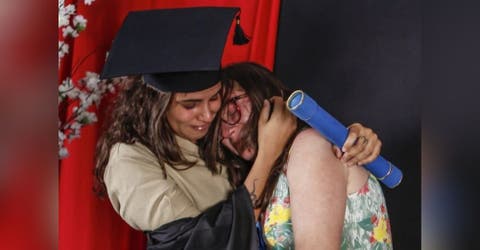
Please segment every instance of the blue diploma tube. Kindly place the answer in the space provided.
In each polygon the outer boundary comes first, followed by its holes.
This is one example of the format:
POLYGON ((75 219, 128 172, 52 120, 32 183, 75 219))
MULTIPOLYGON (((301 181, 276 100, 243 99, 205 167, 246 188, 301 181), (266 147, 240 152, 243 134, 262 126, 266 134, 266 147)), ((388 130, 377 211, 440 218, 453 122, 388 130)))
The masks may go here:
MULTIPOLYGON (((342 124, 317 104, 311 97, 307 95, 301 90, 297 90, 291 94, 287 101, 287 108, 296 116, 318 131, 330 141, 340 148, 342 147, 348 135, 348 129, 342 124)), ((389 188, 393 188, 400 184, 403 176, 402 171, 381 156, 379 156, 372 162, 365 165, 365 168, 371 172, 374 176, 389 188)))

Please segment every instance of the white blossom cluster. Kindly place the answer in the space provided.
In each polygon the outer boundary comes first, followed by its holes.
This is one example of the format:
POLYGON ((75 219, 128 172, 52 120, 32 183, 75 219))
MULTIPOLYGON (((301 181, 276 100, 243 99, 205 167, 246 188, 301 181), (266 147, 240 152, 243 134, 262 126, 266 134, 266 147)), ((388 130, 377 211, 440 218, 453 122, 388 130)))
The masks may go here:
POLYGON ((72 140, 80 137, 80 133, 82 126, 91 124, 97 121, 96 113, 91 111, 90 107, 95 104, 98 107, 105 93, 115 93, 115 85, 123 79, 119 79, 112 81, 100 80, 97 73, 87 71, 85 77, 78 81, 78 82, 75 86, 70 78, 65 79, 58 87, 59 97, 58 95, 59 106, 66 102, 72 106, 71 113, 67 116, 63 122, 59 122, 58 143, 60 160, 68 156, 68 152, 64 145, 65 140, 72 140))
MULTIPOLYGON (((65 5, 64 0, 59 0, 58 17, 58 28, 61 28, 62 32, 62 36, 64 39, 68 37, 74 38, 78 37, 80 32, 86 29, 87 24, 87 20, 83 16, 76 13, 76 6, 72 3, 65 5)), ((69 51, 69 46, 63 41, 59 41, 58 56, 59 54, 59 65, 61 60, 69 51)), ((95 0, 85 0, 84 3, 86 5, 91 5, 95 0)))
MULTIPOLYGON (((67 112, 67 117, 59 120, 58 127, 58 138, 59 158, 63 159, 69 155, 68 151, 65 146, 65 141, 74 139, 80 137, 81 128, 86 125, 91 124, 97 121, 96 113, 90 108, 94 105, 98 106, 104 94, 108 92, 113 93, 115 90, 115 86, 121 79, 114 81, 100 81, 98 73, 86 71, 85 77, 74 83, 70 77, 66 77, 58 87, 58 101, 59 107, 71 108, 71 112, 67 112)), ((59 68, 63 59, 69 52, 70 45, 64 39, 69 38, 73 39, 78 37, 79 33, 86 29, 87 21, 83 16, 76 13, 76 8, 75 4, 65 4, 64 0, 59 0, 58 27, 61 31, 63 39, 59 39, 58 48, 59 68)), ((91 5, 95 0, 84 0, 84 5, 91 5)))

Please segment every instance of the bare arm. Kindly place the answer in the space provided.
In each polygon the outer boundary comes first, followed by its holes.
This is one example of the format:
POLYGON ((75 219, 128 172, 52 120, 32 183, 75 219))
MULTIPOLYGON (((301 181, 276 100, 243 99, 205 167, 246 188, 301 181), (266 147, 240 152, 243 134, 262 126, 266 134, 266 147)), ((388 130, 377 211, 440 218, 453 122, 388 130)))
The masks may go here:
POLYGON ((287 172, 287 177, 289 185, 293 228, 294 232, 296 249, 339 249, 341 242, 341 236, 343 225, 346 202, 347 173, 345 167, 335 156, 331 150, 331 144, 325 139, 312 129, 304 131, 297 136, 292 146, 289 157, 287 172))
MULTIPOLYGON (((253 165, 244 183, 245 186, 251 195, 252 200, 255 200, 262 192, 265 186, 270 170, 278 157, 280 156, 284 149, 288 140, 296 128, 296 118, 288 111, 284 102, 279 96, 272 99, 274 105, 274 109, 269 120, 270 103, 265 100, 261 113, 258 125, 259 132, 258 135, 258 153, 253 165)), ((258 218, 259 213, 259 209, 255 209, 255 218, 258 218)))

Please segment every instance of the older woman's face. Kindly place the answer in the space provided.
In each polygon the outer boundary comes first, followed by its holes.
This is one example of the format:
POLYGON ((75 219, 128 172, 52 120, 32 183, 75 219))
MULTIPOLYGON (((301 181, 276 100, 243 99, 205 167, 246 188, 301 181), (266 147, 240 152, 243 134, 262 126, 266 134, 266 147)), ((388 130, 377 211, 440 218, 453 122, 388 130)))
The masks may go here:
POLYGON ((173 99, 166 113, 167 120, 172 129, 177 135, 190 141, 195 142, 205 136, 221 105, 220 93, 221 83, 217 83, 216 85, 207 89, 196 92, 181 93, 177 93, 172 97, 173 99))
POLYGON ((255 154, 256 149, 252 146, 246 146, 242 151, 240 146, 245 138, 243 131, 246 129, 246 125, 252 111, 252 104, 249 98, 245 94, 245 90, 237 83, 235 83, 233 90, 227 98, 225 107, 223 107, 222 114, 222 120, 226 120, 227 113, 232 117, 237 117, 233 119, 235 124, 230 124, 224 121, 221 124, 221 128, 222 144, 228 148, 232 152, 246 160, 252 160, 255 154))

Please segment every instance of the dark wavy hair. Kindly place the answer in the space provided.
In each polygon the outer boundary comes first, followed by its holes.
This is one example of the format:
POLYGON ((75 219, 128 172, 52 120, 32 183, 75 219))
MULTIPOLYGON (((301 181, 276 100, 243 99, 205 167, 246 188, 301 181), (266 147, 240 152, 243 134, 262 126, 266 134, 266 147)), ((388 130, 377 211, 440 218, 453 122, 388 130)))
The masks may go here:
MULTIPOLYGON (((138 142, 147 147, 157 158, 166 179, 165 164, 167 164, 178 170, 185 170, 193 166, 196 162, 188 161, 184 156, 176 141, 174 132, 170 126, 166 118, 166 111, 169 107, 175 93, 171 92, 162 92, 155 89, 144 83, 141 77, 131 78, 121 84, 123 88, 107 113, 107 119, 104 125, 103 132, 97 143, 96 152, 96 165, 94 171, 95 178, 94 191, 100 196, 106 195, 106 188, 103 178, 105 169, 109 161, 111 148, 118 143, 132 144, 138 142), (186 166, 179 169, 175 166, 186 166)), ((217 174, 219 171, 215 164, 210 164, 208 167, 213 174, 217 174)))
MULTIPOLYGON (((246 92, 252 104, 252 111, 249 118, 246 127, 241 135, 244 141, 244 147, 249 146, 257 147, 258 127, 258 121, 264 100, 276 96, 281 96, 285 99, 293 92, 287 88, 271 71, 261 65, 249 62, 231 64, 222 70, 222 82, 225 88, 225 97, 229 94, 233 88, 234 83, 237 82, 246 92)), ((220 131, 218 128, 215 135, 208 135, 210 140, 216 142, 217 160, 229 168, 232 181, 236 185, 240 185, 243 181, 252 163, 243 161, 240 157, 236 156, 220 143, 220 131)), ((253 205, 264 211, 269 202, 274 190, 280 174, 287 160, 289 150, 296 134, 300 131, 304 124, 299 122, 295 135, 291 137, 280 157, 276 161, 270 172, 265 189, 259 197, 258 203, 253 205)), ((217 121, 216 127, 220 127, 220 121, 217 121)))

